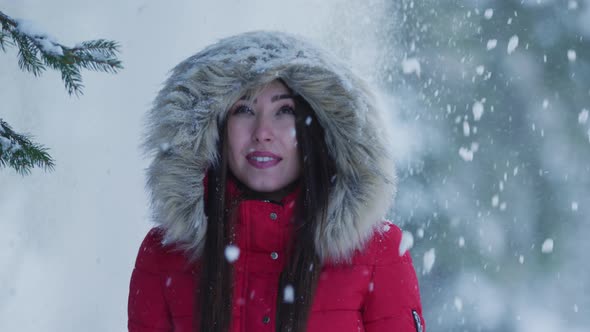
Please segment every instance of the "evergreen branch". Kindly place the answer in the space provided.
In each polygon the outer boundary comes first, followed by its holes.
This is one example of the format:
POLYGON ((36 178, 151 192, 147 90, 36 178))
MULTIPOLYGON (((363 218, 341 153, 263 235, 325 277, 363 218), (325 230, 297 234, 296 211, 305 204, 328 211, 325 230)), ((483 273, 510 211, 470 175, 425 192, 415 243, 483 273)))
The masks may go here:
POLYGON ((87 41, 79 43, 76 47, 70 49, 73 53, 81 50, 85 50, 93 52, 105 52, 104 55, 106 57, 114 57, 119 47, 118 43, 112 41, 102 39, 87 41))
POLYGON ((120 60, 116 59, 116 55, 119 51, 119 45, 115 42, 102 39, 83 42, 71 49, 66 49, 66 53, 70 53, 73 59, 80 64, 81 67, 93 70, 114 73, 123 68, 120 60))
POLYGON ((65 61, 65 57, 56 56, 55 54, 41 53, 41 56, 45 65, 53 69, 60 71, 62 80, 64 83, 67 91, 70 95, 74 94, 78 95, 82 94, 82 87, 83 89, 82 78, 79 69, 75 63, 65 61))
POLYGON ((10 26, 14 27, 16 26, 16 22, 12 19, 0 11, 0 23, 2 26, 2 30, 8 30, 9 25, 10 26))
MULTIPOLYGON (((123 68, 121 61, 116 57, 119 52, 119 45, 115 42, 102 39, 83 42, 72 48, 63 45, 55 41, 45 33, 37 31, 28 22, 13 19, 0 11, 0 49, 6 53, 5 45, 17 46, 18 50, 18 65, 21 70, 30 72, 37 77, 48 67, 60 71, 62 79, 68 94, 82 95, 83 85, 80 68, 111 73, 116 73, 123 68)), ((30 173, 30 169, 35 166, 53 170, 54 162, 44 146, 32 142, 28 136, 15 133, 8 124, 0 119, 0 167, 10 166, 23 175, 30 173)))
POLYGON ((0 167, 10 167, 14 169, 22 175, 30 174, 31 167, 40 167, 52 170, 54 167, 54 161, 48 153, 46 148, 36 143, 32 142, 30 138, 25 135, 19 134, 13 131, 11 127, 0 118, 0 167))
POLYGON ((82 78, 78 67, 74 66, 65 66, 60 69, 61 71, 61 76, 66 86, 66 90, 70 95, 74 94, 79 95, 83 93, 82 88, 83 90, 82 78))
POLYGON ((6 52, 5 45, 5 43, 9 43, 8 42, 5 38, 6 35, 3 30, 0 30, 0 49, 5 52, 6 52))
POLYGON ((44 66, 37 56, 38 51, 35 46, 27 37, 20 34, 17 30, 12 30, 12 37, 19 49, 18 55, 19 59, 18 63, 21 70, 32 72, 34 76, 40 76, 41 72, 45 70, 44 66))
MULTIPOLYGON (((11 37, 13 41, 13 45, 17 46, 19 50, 18 55, 19 62, 18 63, 21 70, 32 72, 35 76, 39 76, 42 70, 44 70, 42 63, 37 58, 37 51, 31 43, 29 37, 18 30, 18 23, 0 11, 0 23, 2 26, 2 39, 7 35, 11 37)), ((4 44, 2 41, 2 50, 5 51, 4 44)))
POLYGON ((9 44, 4 40, 4 36, 10 36, 19 50, 18 56, 19 60, 19 66, 22 70, 31 72, 37 77, 48 67, 61 72, 61 76, 69 95, 74 94, 78 95, 82 94, 83 85, 80 70, 82 68, 90 70, 111 73, 116 73, 123 68, 121 61, 116 57, 119 52, 119 46, 116 42, 102 39, 82 42, 71 49, 53 40, 45 34, 32 31, 30 28, 22 27, 24 21, 14 20, 0 12, 0 21, 3 31, 0 37, 0 48, 4 50, 4 45, 9 44))

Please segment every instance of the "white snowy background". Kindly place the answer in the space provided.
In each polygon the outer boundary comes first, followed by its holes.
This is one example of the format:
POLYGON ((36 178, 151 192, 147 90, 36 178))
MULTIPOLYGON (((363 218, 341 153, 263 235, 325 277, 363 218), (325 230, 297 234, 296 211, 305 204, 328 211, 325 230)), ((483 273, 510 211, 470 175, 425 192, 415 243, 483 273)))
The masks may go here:
MULTIPOLYGON (((296 33, 315 40, 350 63, 356 71, 381 89, 383 105, 391 109, 400 177, 399 198, 391 218, 407 230, 404 246, 411 249, 422 288, 423 303, 428 331, 590 331, 590 274, 587 262, 589 228, 588 221, 590 130, 582 106, 570 109, 567 100, 574 99, 590 108, 586 59, 590 56, 585 35, 580 35, 577 52, 569 46, 559 51, 584 94, 576 97, 536 88, 531 82, 543 81, 535 62, 524 52, 530 47, 519 31, 499 32, 497 37, 479 38, 479 53, 502 52, 504 72, 514 72, 517 78, 507 77, 505 83, 514 85, 514 93, 531 102, 514 108, 542 110, 518 125, 492 117, 503 113, 494 107, 493 91, 473 92, 452 85, 458 78, 473 82, 497 74, 467 50, 439 55, 437 50, 427 48, 434 24, 428 27, 428 18, 412 21, 415 10, 436 14, 438 2, 428 1, 420 7, 412 1, 372 0, 368 1, 334 0, 313 1, 176 0, 83 1, 0 0, 0 10, 12 17, 30 20, 62 44, 71 45, 81 41, 102 38, 119 41, 124 69, 116 75, 83 71, 84 96, 69 97, 57 72, 49 70, 37 78, 18 69, 15 47, 0 55, 0 117, 19 132, 30 133, 49 149, 57 164, 53 172, 35 171, 24 177, 9 169, 0 169, 0 331, 125 331, 129 279, 139 244, 151 226, 144 184, 144 170, 149 161, 143 158, 139 149, 144 115, 169 70, 180 61, 220 38, 249 30, 270 29, 296 33), (509 134, 525 132, 534 136, 542 169, 529 169, 536 161, 520 160, 511 164, 504 146, 526 149, 525 143, 493 141, 486 127, 509 134), (553 211, 550 225, 534 222, 548 211, 539 211, 539 197, 546 196, 562 208, 553 211), (444 95, 464 96, 464 104, 435 105, 444 95), (451 73, 443 79, 435 74, 442 66, 451 73), (484 163, 499 174, 488 173, 484 163), (535 175, 550 177, 541 182, 535 175), (575 65, 582 66, 577 77, 575 65)), ((458 21, 444 22, 448 29, 478 34, 477 27, 462 24, 478 17, 493 21, 496 1, 467 1, 456 9, 458 21)), ((563 0, 564 11, 579 12, 578 30, 590 35, 588 2, 563 0)), ((524 1, 526 6, 542 8, 560 1, 524 1)), ((558 40, 549 29, 540 31, 543 40, 558 40)), ((509 25, 520 16, 513 15, 494 24, 509 25)), ((450 46, 453 38, 440 38, 450 46)))

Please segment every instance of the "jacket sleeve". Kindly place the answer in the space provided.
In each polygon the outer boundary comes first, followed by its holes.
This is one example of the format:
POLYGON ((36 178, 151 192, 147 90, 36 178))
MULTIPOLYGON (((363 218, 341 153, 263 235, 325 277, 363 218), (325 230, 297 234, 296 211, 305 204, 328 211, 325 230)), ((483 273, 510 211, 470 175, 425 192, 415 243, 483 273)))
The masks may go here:
POLYGON ((128 330, 131 332, 164 332, 172 331, 172 327, 170 315, 163 291, 163 282, 158 261, 162 251, 161 239, 162 240, 161 230, 157 228, 153 228, 147 235, 142 244, 139 251, 131 278, 128 305, 128 330))
POLYGON ((399 246, 401 239, 401 230, 393 224, 386 224, 387 231, 376 235, 369 247, 375 254, 372 279, 363 309, 363 319, 366 332, 390 331, 407 332, 424 332, 425 328, 420 298, 418 282, 410 254, 407 250, 401 257, 399 253, 399 246))

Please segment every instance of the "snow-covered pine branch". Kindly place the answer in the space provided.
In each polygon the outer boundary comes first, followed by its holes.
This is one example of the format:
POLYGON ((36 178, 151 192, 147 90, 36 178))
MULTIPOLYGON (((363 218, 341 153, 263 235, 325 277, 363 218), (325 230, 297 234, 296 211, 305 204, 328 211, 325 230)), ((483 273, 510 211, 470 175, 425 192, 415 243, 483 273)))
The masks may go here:
POLYGON ((5 51, 5 45, 14 45, 18 47, 19 67, 23 70, 31 72, 36 76, 40 75, 46 66, 61 72, 62 79, 69 94, 81 95, 83 87, 80 68, 96 71, 115 73, 123 68, 121 62, 117 57, 119 46, 116 42, 102 39, 82 42, 73 47, 68 47, 62 44, 31 22, 26 20, 14 19, 0 12, 0 23, 2 27, 0 34, 0 48, 5 51))

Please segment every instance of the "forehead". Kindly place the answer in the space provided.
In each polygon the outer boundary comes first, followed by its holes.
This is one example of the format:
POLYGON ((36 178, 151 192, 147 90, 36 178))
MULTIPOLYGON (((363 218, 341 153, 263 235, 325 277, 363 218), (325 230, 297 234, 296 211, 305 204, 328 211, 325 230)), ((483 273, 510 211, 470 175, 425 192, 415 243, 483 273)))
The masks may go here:
POLYGON ((245 93, 240 99, 241 100, 251 101, 255 104, 260 97, 264 99, 270 98, 270 102, 275 102, 284 99, 293 99, 293 95, 291 90, 283 83, 279 80, 275 80, 265 85, 260 86, 245 93))

